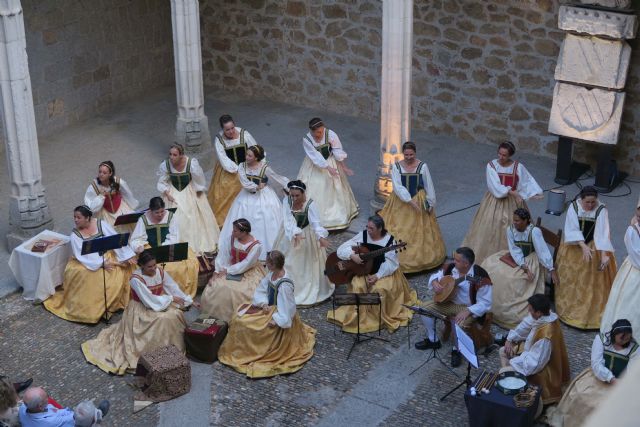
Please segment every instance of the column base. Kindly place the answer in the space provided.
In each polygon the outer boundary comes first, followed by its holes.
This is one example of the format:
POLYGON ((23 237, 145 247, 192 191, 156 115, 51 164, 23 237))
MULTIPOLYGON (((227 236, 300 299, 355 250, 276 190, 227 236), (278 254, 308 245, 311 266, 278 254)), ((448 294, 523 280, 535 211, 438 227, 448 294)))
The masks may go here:
POLYGON ((190 156, 196 157, 205 171, 213 168, 213 147, 211 142, 211 138, 208 125, 208 118, 204 116, 197 119, 190 119, 178 118, 176 124, 176 141, 185 147, 185 153, 190 156))

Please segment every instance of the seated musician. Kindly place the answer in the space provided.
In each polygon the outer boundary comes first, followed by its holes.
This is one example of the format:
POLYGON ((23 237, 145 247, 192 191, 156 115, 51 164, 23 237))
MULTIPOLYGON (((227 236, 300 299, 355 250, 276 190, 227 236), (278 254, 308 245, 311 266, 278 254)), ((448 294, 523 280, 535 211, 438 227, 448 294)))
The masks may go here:
MULTIPOLYGON (((174 215, 174 211, 165 209, 165 201, 160 197, 152 197, 149 202, 149 209, 139 217, 134 230, 130 237, 129 244, 130 248, 139 255, 145 249, 181 243, 178 220, 174 215)), ((187 260, 166 263, 164 268, 175 280, 183 291, 192 297, 196 295, 198 280, 199 264, 195 253, 190 247, 187 260)))
POLYGON ((267 254, 266 265, 269 271, 255 290, 252 302, 240 306, 230 322, 228 334, 220 348, 218 356, 220 362, 252 378, 260 378, 296 372, 312 357, 315 343, 316 330, 302 322, 296 311, 293 283, 284 267, 286 259, 281 252, 274 250, 267 254))
MULTIPOLYGON (((448 332, 451 325, 451 331, 455 334, 454 322, 464 328, 468 328, 475 319, 480 319, 490 310, 492 301, 492 290, 491 281, 487 272, 481 267, 474 264, 475 256, 473 250, 467 247, 459 247, 455 252, 453 263, 445 264, 441 270, 431 275, 428 285, 437 295, 446 291, 441 282, 445 276, 450 276, 455 279, 457 284, 453 290, 450 299, 439 303, 434 301, 427 301, 419 305, 451 318, 445 329, 448 332)), ((434 319, 426 316, 421 316, 427 336, 423 341, 416 342, 415 348, 421 350, 440 348, 441 344, 434 330, 434 319)), ((457 340, 454 338, 451 356, 451 366, 456 367, 461 364, 461 355, 457 348, 457 340)))
MULTIPOLYGON (((409 287, 409 283, 399 268, 399 264, 396 252, 392 250, 373 258, 373 268, 367 276, 355 276, 348 287, 348 293, 379 293, 381 298, 381 305, 382 321, 380 321, 380 310, 379 306, 363 305, 359 307, 359 331, 363 333, 377 331, 380 327, 380 323, 391 333, 401 326, 406 326, 413 313, 402 304, 411 305, 417 301, 416 292, 409 287)), ((378 215, 369 216, 366 230, 341 245, 337 251, 337 256, 342 260, 349 260, 361 265, 363 261, 354 249, 363 246, 370 251, 377 250, 394 245, 394 237, 387 232, 383 218, 378 215)), ((355 334, 358 330, 358 319, 356 306, 347 305, 328 312, 327 319, 341 326, 343 331, 355 334)))
POLYGON ((553 411, 548 414, 547 421, 552 427, 578 427, 584 425, 598 406, 604 402, 612 389, 611 385, 616 384, 624 373, 631 362, 636 363, 640 354, 638 343, 633 337, 631 323, 625 319, 619 319, 614 322, 610 331, 595 336, 592 346, 591 357, 591 366, 582 371, 569 385, 558 405, 553 411))
POLYGON ((190 306, 193 302, 190 296, 182 292, 170 275, 157 266, 155 257, 150 251, 144 251, 138 258, 139 269, 135 270, 130 280, 131 292, 131 299, 119 322, 101 331, 97 337, 83 343, 81 347, 86 360, 108 373, 122 375, 135 369, 141 353, 171 344, 184 351, 184 331, 186 324, 183 314, 179 307, 190 306))
POLYGON ((550 300, 543 294, 535 294, 528 299, 528 314, 517 327, 509 332, 505 346, 500 348, 501 371, 512 370, 528 377, 529 382, 542 387, 542 404, 548 404, 559 401, 562 396, 562 389, 569 381, 570 377, 569 362, 562 332, 557 315, 550 310, 550 300))

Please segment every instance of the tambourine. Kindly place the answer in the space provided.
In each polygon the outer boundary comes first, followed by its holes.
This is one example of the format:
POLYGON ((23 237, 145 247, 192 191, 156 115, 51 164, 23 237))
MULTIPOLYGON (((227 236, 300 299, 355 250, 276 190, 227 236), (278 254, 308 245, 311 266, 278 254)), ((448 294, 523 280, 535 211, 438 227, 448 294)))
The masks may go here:
POLYGON ((523 375, 517 372, 513 371, 508 371, 499 374, 495 385, 497 389, 501 391, 504 395, 514 395, 525 391, 528 385, 527 378, 523 375))

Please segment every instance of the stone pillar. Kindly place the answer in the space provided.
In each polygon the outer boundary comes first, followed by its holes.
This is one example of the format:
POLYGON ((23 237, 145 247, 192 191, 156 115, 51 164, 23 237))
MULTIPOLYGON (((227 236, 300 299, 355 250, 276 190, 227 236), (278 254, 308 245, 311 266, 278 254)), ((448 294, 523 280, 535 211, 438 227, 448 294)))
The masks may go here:
POLYGON ((41 170, 31 85, 27 57, 23 13, 20 0, 0 0, 0 88, 2 99, 2 120, 11 189, 9 207, 9 218, 10 230, 6 240, 10 250, 26 239, 53 225, 41 179, 41 170))
POLYGON ((176 141, 184 145, 187 152, 193 154, 200 154, 211 147, 208 120, 204 112, 204 104, 200 28, 199 0, 171 0, 175 71, 178 115, 176 126, 176 141))
POLYGON ((413 14, 413 0, 383 0, 382 41, 381 117, 380 163, 378 165, 377 175, 374 191, 374 199, 370 202, 374 211, 381 208, 392 189, 390 173, 390 166, 402 157, 401 148, 402 144, 410 138, 411 97, 413 14))

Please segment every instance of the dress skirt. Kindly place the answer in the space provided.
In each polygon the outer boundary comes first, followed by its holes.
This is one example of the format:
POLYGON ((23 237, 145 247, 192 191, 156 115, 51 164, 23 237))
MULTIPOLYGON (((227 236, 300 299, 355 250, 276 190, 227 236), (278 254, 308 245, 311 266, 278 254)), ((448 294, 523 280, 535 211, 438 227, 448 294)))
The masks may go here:
POLYGON ((302 239, 297 247, 293 247, 293 242, 288 240, 282 227, 274 247, 285 255, 285 269, 295 285, 294 289, 296 305, 309 306, 322 302, 329 298, 333 293, 335 286, 329 282, 324 274, 326 259, 326 250, 320 246, 318 239, 310 225, 302 230, 302 239))
POLYGON ((302 368, 306 362, 312 358, 315 339, 316 330, 302 322, 297 312, 294 317, 291 328, 284 329, 267 325, 275 309, 273 306, 268 313, 259 312, 252 314, 245 313, 241 318, 235 314, 230 324, 229 331, 219 351, 218 358, 220 362, 251 378, 260 378, 296 372, 302 368))
MULTIPOLYGON (((97 324, 105 313, 103 274, 102 268, 92 272, 74 258, 70 258, 64 272, 62 289, 58 288, 55 294, 42 303, 46 309, 59 317, 69 321, 97 324)), ((117 266, 110 271, 105 271, 108 318, 113 313, 126 307, 129 301, 130 288, 129 279, 135 267, 127 264, 123 267, 117 266)), ((105 256, 105 262, 117 262, 113 251, 109 251, 105 256)))
POLYGON ((501 251, 486 258, 481 266, 488 272, 493 284, 492 289, 492 310, 494 323, 505 329, 514 329, 527 315, 528 298, 537 293, 544 293, 545 285, 545 277, 544 270, 540 265, 538 255, 534 251, 525 258, 525 263, 534 276, 533 281, 529 281, 525 272, 518 267, 513 268, 499 259, 510 251, 501 251))
MULTIPOLYGON (((561 321, 571 326, 581 329, 599 329, 601 318, 606 305, 616 272, 616 264, 614 255, 610 254, 610 261, 605 271, 598 271, 600 259, 598 252, 594 252, 591 261, 586 262, 582 260, 582 250, 578 244, 568 244, 563 242, 559 249, 557 257, 557 271, 559 282, 555 289, 555 299, 556 311, 561 321)), ((596 249, 592 240, 588 245, 592 249, 596 249)))
POLYGON ((611 329, 613 323, 619 319, 626 319, 630 321, 635 331, 640 330, 640 270, 634 267, 627 256, 616 275, 606 305, 602 318, 600 331, 607 332, 611 329))
POLYGON ((267 186, 253 194, 244 189, 238 194, 233 203, 226 218, 220 234, 220 246, 219 250, 223 253, 229 253, 230 249, 231 235, 233 227, 233 221, 242 218, 247 219, 251 225, 251 233, 255 238, 261 242, 262 251, 259 258, 262 261, 266 260, 266 256, 267 252, 271 251, 276 240, 277 235, 283 223, 282 210, 282 204, 275 192, 271 187, 267 186))
POLYGON ((198 285, 199 263, 195 252, 190 248, 189 248, 187 260, 166 263, 163 268, 174 280, 185 294, 195 297, 198 285))
MULTIPOLYGON (((389 332, 393 332, 402 326, 406 326, 414 313, 401 304, 414 305, 417 301, 417 295, 415 290, 411 289, 403 273, 398 269, 391 275, 378 280, 369 290, 364 276, 355 276, 348 288, 347 293, 379 293, 381 298, 382 327, 386 328, 389 332)), ((333 310, 329 310, 327 314, 327 320, 340 326, 344 332, 357 333, 358 329, 358 322, 356 306, 341 306, 333 310)), ((371 305, 360 305, 359 333, 373 332, 380 330, 380 307, 371 305)))
POLYGON ((266 270, 259 264, 246 271, 240 281, 227 280, 224 276, 219 278, 212 277, 201 295, 201 314, 229 322, 238 307, 242 304, 251 302, 256 288, 266 274, 266 270))
POLYGON ((132 233, 136 226, 136 222, 134 222, 129 224, 116 226, 114 225, 116 220, 119 216, 128 214, 134 212, 134 211, 127 203, 123 197, 122 199, 119 208, 116 213, 112 213, 107 210, 103 208, 95 214, 95 217, 103 220, 113 227, 120 233, 132 233))
POLYGON ((214 169, 214 173, 211 180, 207 196, 209 204, 213 211, 218 224, 224 224, 226 217, 231 206, 238 193, 242 190, 242 186, 237 175, 237 174, 227 172, 218 162, 214 169))
POLYGON ((510 195, 504 198, 496 198, 490 192, 486 192, 481 202, 479 209, 475 215, 471 226, 461 246, 471 247, 475 254, 475 263, 480 264, 489 256, 499 251, 508 250, 508 245, 506 237, 506 228, 513 223, 513 214, 516 209, 522 207, 527 208, 525 201, 518 205, 516 198, 510 195))
MULTIPOLYGON (((380 214, 384 219, 386 227, 397 241, 402 240, 408 244, 398 255, 401 270, 405 273, 412 273, 434 269, 443 263, 446 255, 445 245, 442 237, 440 228, 436 220, 435 212, 431 214, 423 209, 419 212, 408 203, 401 201, 393 192, 387 200, 380 214)), ((420 190, 412 199, 420 206, 425 206, 426 194, 424 190, 420 190)))
POLYGON ((167 198, 163 196, 167 208, 178 207, 175 217, 178 221, 180 241, 184 242, 188 242, 190 247, 198 254, 205 252, 213 252, 217 251, 218 236, 220 231, 212 210, 205 195, 198 196, 192 185, 190 184, 180 192, 173 186, 169 187, 171 196, 175 199, 175 203, 169 202, 167 198))
MULTIPOLYGON (((613 388, 610 384, 602 382, 595 377, 591 368, 586 368, 569 384, 556 408, 550 408, 546 421, 553 427, 581 427, 588 421, 592 412, 603 403, 606 397, 613 388)), ((612 425, 615 425, 615 420, 612 420, 612 425)))
POLYGON ((298 179, 303 181, 307 188, 306 194, 308 199, 313 199, 323 227, 328 230, 337 230, 346 229, 358 214, 358 206, 346 175, 339 166, 332 155, 327 161, 330 167, 337 168, 339 176, 334 178, 324 169, 315 166, 306 155, 298 174, 298 179))
POLYGON ((186 324, 182 311, 175 307, 171 306, 165 311, 156 312, 148 308, 138 301, 131 300, 120 321, 101 331, 97 337, 83 343, 81 347, 85 358, 88 362, 95 365, 105 372, 121 375, 134 371, 141 353, 172 344, 184 352, 184 331, 186 324))

